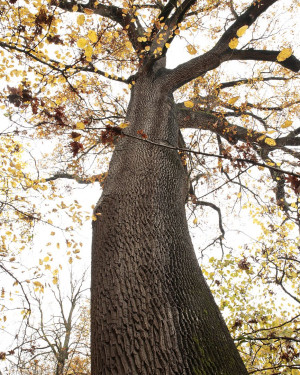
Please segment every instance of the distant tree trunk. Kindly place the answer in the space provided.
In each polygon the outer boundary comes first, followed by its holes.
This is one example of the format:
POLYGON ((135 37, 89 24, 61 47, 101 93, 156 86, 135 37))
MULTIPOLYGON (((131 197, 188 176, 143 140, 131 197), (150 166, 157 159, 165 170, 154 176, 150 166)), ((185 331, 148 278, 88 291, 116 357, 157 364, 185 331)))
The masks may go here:
MULTIPOLYGON (((200 270, 189 235, 185 212, 185 201, 187 194, 187 176, 177 151, 127 137, 119 140, 113 155, 101 199, 96 209, 97 219, 93 224, 91 326, 92 375, 118 374, 123 375, 195 374, 208 375, 215 374, 242 375, 247 373, 222 317, 200 270)), ((126 133, 137 136, 137 130, 143 130, 149 141, 177 146, 178 130, 172 94, 166 92, 161 81, 151 75, 138 77, 132 93, 127 119, 130 123, 126 133)))
POLYGON ((56 371, 55 375, 63 375, 64 373, 64 364, 66 363, 59 361, 58 362, 56 367, 56 371))

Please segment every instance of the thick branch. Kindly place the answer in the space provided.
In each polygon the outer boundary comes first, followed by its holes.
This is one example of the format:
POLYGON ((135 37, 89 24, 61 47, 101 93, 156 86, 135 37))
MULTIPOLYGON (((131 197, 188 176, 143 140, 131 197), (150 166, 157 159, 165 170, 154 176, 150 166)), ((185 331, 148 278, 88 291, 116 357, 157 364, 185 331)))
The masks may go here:
POLYGON ((177 0, 170 0, 166 5, 158 17, 157 23, 163 22, 166 26, 160 30, 158 30, 157 25, 153 26, 151 37, 150 36, 151 43, 147 44, 151 46, 150 53, 151 53, 149 61, 147 62, 147 66, 153 63, 157 59, 160 57, 156 56, 158 48, 162 48, 161 56, 165 56, 167 49, 165 45, 168 41, 170 43, 174 38, 176 34, 174 32, 178 25, 184 18, 189 9, 196 3, 196 0, 184 0, 182 4, 177 6, 177 0), (174 13, 169 17, 173 10, 176 9, 174 13))
POLYGON ((180 128, 192 128, 196 129, 209 130, 219 135, 230 143, 235 145, 238 141, 247 142, 255 142, 261 146, 265 148, 270 147, 262 140, 258 140, 265 135, 263 133, 251 131, 242 127, 237 125, 231 124, 225 119, 220 118, 216 114, 209 112, 198 110, 192 110, 185 107, 182 103, 177 103, 177 120, 180 128))
POLYGON ((227 47, 227 51, 222 55, 222 61, 237 60, 246 60, 265 61, 276 62, 282 66, 294 72, 298 72, 300 69, 300 61, 293 55, 283 61, 278 62, 277 57, 280 51, 256 50, 252 49, 242 50, 233 50, 227 47))
POLYGON ((54 180, 61 179, 67 179, 75 181, 79 184, 83 184, 86 185, 94 182, 95 181, 99 181, 100 183, 101 184, 104 180, 107 174, 108 173, 104 173, 87 178, 82 177, 75 175, 74 175, 67 173, 61 172, 57 172, 59 173, 56 173, 52 176, 45 179, 45 182, 56 181, 54 180))
POLYGON ((185 107, 182 103, 177 103, 177 120, 180 128, 191 128, 196 129, 209 130, 219 135, 233 145, 239 141, 255 143, 263 149, 274 150, 280 148, 280 149, 284 146, 300 146, 300 137, 295 137, 298 129, 286 136, 275 139, 276 144, 273 146, 268 145, 265 141, 266 138, 270 138, 263 133, 244 128, 242 126, 231 124, 225 119, 218 117, 216 113, 209 112, 198 110, 193 110, 185 107))
POLYGON ((243 26, 251 26, 258 18, 262 14, 272 5, 279 0, 260 0, 258 1, 253 1, 252 5, 248 7, 248 9, 238 17, 234 23, 226 30, 213 49, 219 53, 223 53, 227 49, 230 42, 236 35, 237 31, 243 26))
POLYGON ((226 59, 223 55, 229 48, 228 45, 231 39, 236 36, 236 33, 239 28, 245 25, 249 26, 255 22, 257 18, 269 8, 273 4, 279 0, 262 0, 260 1, 256 1, 242 14, 235 21, 224 33, 217 43, 210 51, 187 62, 180 65, 168 74, 170 85, 171 83, 174 90, 180 87, 186 83, 194 79, 219 66, 224 61, 228 60, 230 56, 226 55, 226 59))

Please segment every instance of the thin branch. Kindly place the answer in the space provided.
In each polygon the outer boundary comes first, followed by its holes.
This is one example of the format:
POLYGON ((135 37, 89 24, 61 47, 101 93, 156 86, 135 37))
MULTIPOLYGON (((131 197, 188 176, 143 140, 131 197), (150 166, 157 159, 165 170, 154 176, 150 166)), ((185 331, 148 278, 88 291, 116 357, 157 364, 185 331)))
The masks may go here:
POLYGON ((131 76, 127 79, 113 75, 113 76, 107 74, 107 73, 92 66, 87 67, 83 67, 71 65, 64 65, 63 69, 59 68, 60 62, 52 59, 44 60, 39 57, 32 52, 32 50, 24 46, 22 48, 13 44, 10 44, 0 41, 0 46, 6 50, 19 52, 23 53, 27 56, 40 63, 47 66, 53 70, 58 72, 66 78, 66 71, 73 69, 77 73, 82 71, 97 74, 115 81, 123 83, 127 83, 131 80, 131 76))
POLYGON ((275 329, 280 328, 288 324, 293 322, 295 320, 300 317, 300 314, 297 315, 289 320, 284 322, 285 323, 280 324, 276 326, 274 326, 267 328, 263 328, 246 333, 243 333, 243 335, 249 335, 260 332, 264 331, 275 330, 275 329))
POLYGON ((261 374, 263 370, 264 371, 271 370, 282 368, 299 369, 300 369, 300 366, 298 365, 289 365, 285 364, 287 365, 278 365, 270 367, 260 369, 251 371, 248 372, 249 375, 252 374, 257 373, 257 372, 261 374))
POLYGON ((236 158, 229 155, 220 155, 214 154, 198 151, 191 150, 189 149, 172 146, 163 142, 158 143, 150 140, 138 137, 133 135, 127 134, 123 132, 123 135, 127 137, 136 139, 142 142, 145 142, 154 145, 178 151, 181 151, 209 157, 219 158, 239 163, 245 163, 250 164, 255 166, 259 166, 264 168, 271 169, 278 172, 293 176, 300 178, 300 174, 295 173, 291 171, 284 170, 274 166, 259 162, 258 161, 245 158, 236 158))
POLYGON ((78 8, 77 12, 84 12, 84 9, 92 9, 93 13, 109 19, 121 25, 123 29, 127 31, 128 37, 133 46, 136 51, 142 50, 143 46, 138 40, 138 37, 144 33, 144 31, 139 23, 131 21, 136 16, 131 16, 130 12, 124 14, 123 9, 113 5, 105 5, 101 3, 90 0, 86 3, 79 3, 74 0, 69 1, 67 0, 58 0, 56 3, 57 6, 62 9, 68 11, 73 11, 73 6, 77 6, 78 8))
POLYGON ((219 228, 221 232, 223 237, 225 236, 225 232, 222 221, 222 216, 220 208, 214 204, 210 202, 198 200, 199 199, 195 199, 191 201, 196 205, 207 206, 213 208, 216 212, 217 210, 219 221, 219 228))
POLYGON ((221 83, 217 85, 218 90, 238 86, 244 84, 251 84, 260 82, 275 81, 286 81, 290 79, 291 78, 283 77, 267 77, 263 78, 259 77, 258 78, 254 77, 255 78, 248 78, 227 82, 221 83))
POLYGON ((21 288, 24 296, 28 305, 27 311, 31 312, 31 305, 26 293, 21 282, 5 267, 1 264, 0 263, 0 268, 11 277, 16 281, 21 288))

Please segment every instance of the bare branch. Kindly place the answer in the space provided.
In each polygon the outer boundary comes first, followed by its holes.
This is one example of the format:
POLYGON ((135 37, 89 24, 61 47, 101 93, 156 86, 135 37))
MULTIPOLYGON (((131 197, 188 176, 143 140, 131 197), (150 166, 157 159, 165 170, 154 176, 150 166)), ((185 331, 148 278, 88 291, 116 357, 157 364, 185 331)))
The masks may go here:
POLYGON ((13 278, 18 285, 20 285, 21 288, 24 296, 28 305, 27 310, 30 314, 31 312, 31 305, 27 295, 21 282, 15 277, 11 271, 10 271, 0 263, 0 268, 12 278, 13 278))
POLYGON ((216 211, 217 211, 219 219, 219 228, 221 232, 223 237, 225 236, 225 232, 222 221, 222 216, 220 208, 214 204, 210 202, 195 199, 191 201, 196 205, 206 206, 210 207, 216 211))
POLYGON ((267 77, 263 78, 259 77, 257 78, 253 77, 255 78, 247 78, 228 82, 222 83, 221 83, 217 86, 218 90, 233 87, 244 84, 252 84, 256 82, 260 82, 275 81, 286 81, 290 79, 291 78, 285 77, 267 77))

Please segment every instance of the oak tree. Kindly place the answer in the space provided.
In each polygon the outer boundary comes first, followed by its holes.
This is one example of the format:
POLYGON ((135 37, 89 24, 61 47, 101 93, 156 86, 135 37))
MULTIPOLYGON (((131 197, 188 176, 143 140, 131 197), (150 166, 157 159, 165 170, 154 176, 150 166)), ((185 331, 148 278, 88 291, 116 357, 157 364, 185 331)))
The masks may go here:
MULTIPOLYGON (((221 244, 225 233, 219 209, 213 202, 204 201, 202 181, 213 187, 219 175, 227 182, 237 183, 241 190, 237 197, 248 190, 259 203, 264 202, 240 179, 255 168, 253 179, 264 184, 267 172, 271 178, 268 182, 274 194, 266 210, 273 215, 278 208, 283 224, 299 224, 299 207, 296 195, 299 191, 299 127, 296 120, 300 100, 297 85, 300 62, 294 54, 293 23, 286 27, 287 18, 291 17, 300 3, 276 0, 234 1, 217 0, 121 1, 11 0, 0 2, 1 32, 2 76, 9 82, 2 95, 7 114, 13 125, 3 136, 30 137, 59 141, 47 165, 49 178, 31 182, 44 184, 62 178, 73 178, 79 182, 99 181, 103 187, 102 196, 94 207, 91 285, 91 352, 92 374, 248 374, 200 268, 189 235, 185 207, 210 207, 218 213, 220 234, 217 239, 221 244), (96 156, 106 155, 109 148, 114 149, 107 173, 101 168, 90 174, 96 156), (170 59, 171 52, 183 45, 189 57, 179 64, 170 59)), ((294 250, 286 249, 274 260, 270 245, 259 255, 275 267, 275 280, 270 269, 256 273, 267 282, 271 280, 286 289, 284 277, 292 278, 296 260, 294 250)), ((297 354, 290 344, 282 353, 281 361, 295 359, 297 354)), ((246 255, 238 260, 238 270, 250 271, 250 263, 246 255)), ((279 368, 278 359, 266 361, 265 370, 279 368)), ((227 264, 211 259, 217 275, 227 264)), ((234 330, 239 330, 245 321, 237 318, 232 322, 234 330)), ((254 331, 241 339, 240 343, 255 341, 254 331)), ((260 359, 250 371, 255 372, 261 364, 260 359)), ((277 223, 270 232, 279 232, 277 223)), ((258 262, 258 254, 252 260, 258 262)))

